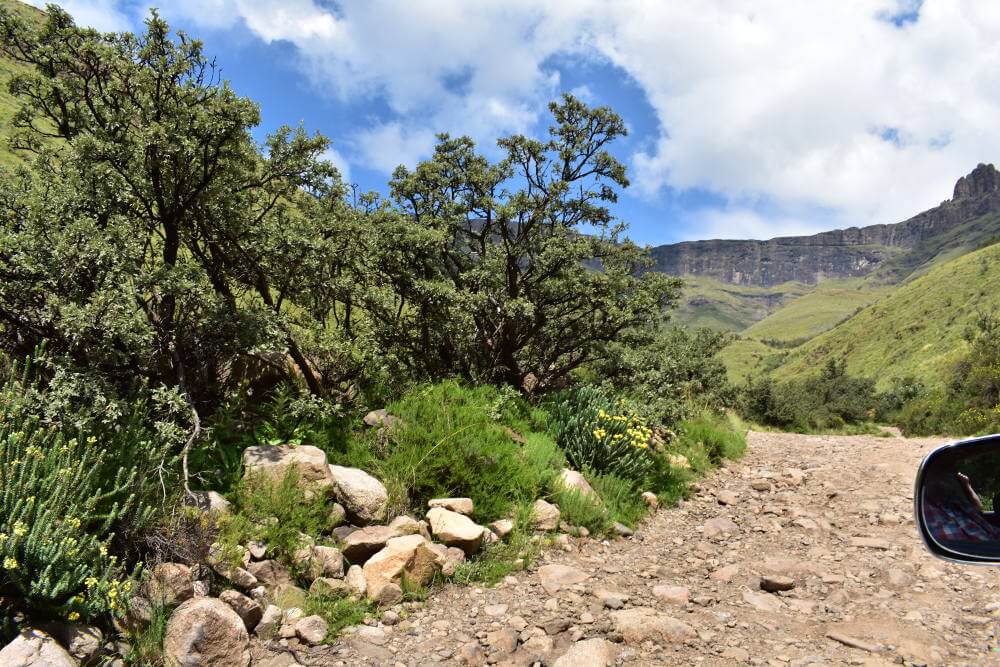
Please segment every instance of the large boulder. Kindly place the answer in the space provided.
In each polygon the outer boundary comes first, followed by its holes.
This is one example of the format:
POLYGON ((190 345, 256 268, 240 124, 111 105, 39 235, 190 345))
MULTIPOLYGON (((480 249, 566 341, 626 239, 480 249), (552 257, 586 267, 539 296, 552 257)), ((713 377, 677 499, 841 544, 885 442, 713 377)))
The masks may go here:
POLYGON ((350 533, 342 542, 342 555, 352 564, 362 564, 370 557, 382 549, 389 540, 401 536, 396 527, 384 526, 370 526, 350 533))
POLYGON ((195 491, 186 497, 185 502, 206 512, 217 515, 228 515, 231 510, 231 504, 226 498, 216 491, 195 491))
POLYGON ((360 525, 375 523, 385 519, 388 505, 388 494, 386 488, 379 480, 360 469, 329 465, 328 470, 333 483, 333 490, 338 502, 346 509, 348 517, 360 525))
POLYGON ((145 594, 148 599, 159 606, 174 606, 194 597, 193 578, 191 568, 184 564, 169 562, 164 562, 153 567, 151 576, 145 584, 145 594))
POLYGON ((104 641, 103 632, 97 627, 77 623, 51 622, 42 624, 39 628, 50 635, 74 658, 85 664, 91 664, 100 651, 104 641))
POLYGON ((236 612, 220 599, 208 597, 200 597, 189 600, 178 607, 168 620, 163 645, 165 662, 170 667, 247 667, 250 661, 249 636, 244 622, 236 612))
POLYGON ((432 581, 435 574, 440 568, 439 557, 429 541, 421 535, 408 535, 390 539, 383 549, 368 559, 363 568, 366 584, 367 595, 373 599, 378 599, 384 587, 389 584, 399 584, 404 576, 411 582, 421 585, 427 585, 432 581))
POLYGON ((384 409, 377 409, 367 413, 363 419, 364 423, 371 427, 384 427, 393 428, 401 425, 403 420, 389 413, 384 409))
POLYGON ((431 532, 435 539, 449 546, 460 548, 468 554, 476 553, 481 547, 486 528, 473 522, 468 516, 439 507, 434 507, 427 514, 431 532))
POLYGON ((78 663, 73 657, 48 634, 38 629, 25 629, 17 637, 0 651, 0 664, 4 667, 76 667, 78 663))
POLYGON ((669 643, 685 641, 696 636, 694 629, 684 622, 650 608, 638 607, 611 612, 611 618, 616 634, 620 635, 626 644, 641 644, 647 641, 669 643))
POLYGON ((441 507, 450 511, 469 516, 473 515, 474 507, 472 498, 459 497, 461 498, 441 498, 431 499, 428 503, 429 508, 441 507))
POLYGON ((243 621, 248 632, 253 632, 263 616, 263 608, 258 602, 234 590, 230 589, 222 592, 219 596, 219 599, 235 611, 243 621))
POLYGON ((295 446, 291 445, 281 445, 271 446, 266 445, 249 447, 244 450, 243 459, 247 476, 263 476, 275 481, 281 480, 290 468, 298 469, 299 484, 308 491, 313 492, 320 491, 332 487, 333 481, 325 452, 317 447, 306 445, 295 446))
POLYGON ((274 587, 281 584, 289 584, 293 583, 293 579, 288 569, 277 560, 263 560, 265 561, 251 562, 248 566, 249 573, 255 577, 259 583, 269 587, 274 587))
POLYGON ((561 470, 556 482, 562 485, 565 489, 578 491, 580 494, 592 497, 594 500, 599 501, 599 496, 582 474, 574 470, 567 468, 561 470))
POLYGON ((557 506, 542 499, 537 499, 533 506, 533 525, 537 530, 548 531, 554 530, 558 527, 560 518, 560 510, 557 506))

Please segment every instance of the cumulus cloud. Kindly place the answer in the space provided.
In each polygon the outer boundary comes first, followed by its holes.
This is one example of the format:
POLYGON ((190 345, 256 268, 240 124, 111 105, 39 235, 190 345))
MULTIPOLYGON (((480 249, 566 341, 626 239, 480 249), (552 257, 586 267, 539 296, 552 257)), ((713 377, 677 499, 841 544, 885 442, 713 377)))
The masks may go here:
MULTIPOLYGON (((634 190, 643 197, 696 188, 718 194, 727 204, 716 213, 718 228, 767 236, 809 219, 809 211, 822 211, 827 224, 852 225, 896 221, 947 198, 953 181, 977 164, 1000 156, 1000 135, 994 130, 1000 113, 1000 3, 971 0, 816 0, 812 2, 709 0, 661 3, 638 0, 519 0, 469 3, 458 0, 344 0, 175 0, 166 11, 204 25, 227 28, 241 22, 260 39, 294 44, 303 68, 319 90, 344 99, 377 98, 388 110, 356 139, 356 158, 384 172, 428 155, 435 132, 468 133, 482 141, 509 132, 530 130, 545 114, 545 103, 561 89, 557 63, 579 58, 609 63, 639 85, 659 122, 658 132, 631 159, 634 190), (754 202, 768 201, 767 216, 754 202)), ((69 4, 108 7, 111 2, 75 0, 69 4)))
POLYGON ((340 173, 342 180, 346 183, 351 183, 351 169, 349 161, 345 158, 343 154, 331 146, 323 153, 321 157, 332 164, 340 173))
MULTIPOLYGON (((129 13, 119 8, 119 3, 114 0, 60 0, 55 3, 60 5, 73 17, 77 24, 93 27, 102 31, 120 31, 129 29, 131 25, 131 18, 129 13)), ((25 0, 27 3, 42 9, 53 0, 25 0)))

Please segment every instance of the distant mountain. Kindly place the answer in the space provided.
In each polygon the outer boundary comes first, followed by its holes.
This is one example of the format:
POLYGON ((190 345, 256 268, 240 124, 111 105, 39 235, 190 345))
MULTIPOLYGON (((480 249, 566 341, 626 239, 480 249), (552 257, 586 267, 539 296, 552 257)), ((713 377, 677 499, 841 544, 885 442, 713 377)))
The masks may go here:
POLYGON ((953 198, 904 222, 830 231, 808 236, 784 237, 767 240, 705 240, 659 246, 652 250, 656 270, 680 276, 708 277, 721 282, 749 287, 770 288, 790 281, 813 285, 829 279, 862 277, 877 274, 889 282, 899 281, 942 253, 962 248, 971 249, 986 239, 1000 234, 1000 174, 993 165, 980 164, 970 174, 959 179, 955 186, 953 198))
MULTIPOLYGON (((739 381, 748 375, 768 374, 780 378, 811 375, 831 359, 846 360, 849 373, 873 378, 879 388, 888 387, 894 377, 916 376, 929 386, 940 386, 947 381, 952 366, 967 348, 962 336, 979 314, 1000 309, 1000 242, 936 265, 928 272, 895 288, 828 330, 796 346, 770 344, 752 335, 761 327, 751 327, 743 338, 724 350, 723 356, 732 379, 739 381)), ((788 323, 790 319, 782 309, 760 324, 779 319, 788 323)))

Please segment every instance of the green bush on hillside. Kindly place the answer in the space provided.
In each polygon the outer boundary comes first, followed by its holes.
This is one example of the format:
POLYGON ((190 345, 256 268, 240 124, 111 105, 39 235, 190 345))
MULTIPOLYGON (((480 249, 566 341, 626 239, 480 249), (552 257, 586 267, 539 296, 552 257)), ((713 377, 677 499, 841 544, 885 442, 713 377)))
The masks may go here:
POLYGON ((749 378, 741 393, 740 402, 741 412, 750 419, 765 425, 798 431, 804 431, 841 428, 846 425, 864 423, 874 418, 878 405, 874 380, 847 375, 845 360, 830 360, 818 375, 805 378, 780 381, 767 377, 757 379, 749 378))
POLYGON ((464 496, 473 498, 477 520, 486 522, 507 516, 516 502, 533 500, 541 496, 552 477, 562 465, 563 458, 550 438, 543 433, 525 430, 538 425, 539 414, 529 409, 521 400, 490 386, 468 387, 457 381, 449 380, 440 383, 419 386, 388 407, 388 411, 402 419, 402 425, 388 431, 388 441, 383 447, 374 441, 380 436, 370 433, 367 440, 355 440, 341 456, 345 463, 365 468, 385 483, 393 498, 395 511, 402 512, 412 508, 422 513, 428 500, 438 497, 464 496))
POLYGON ((964 337, 969 346, 969 352, 953 366, 947 387, 931 391, 915 392, 895 414, 896 421, 906 433, 920 435, 942 434, 970 435, 1000 432, 1000 317, 995 312, 979 313, 973 324, 966 330, 964 337))

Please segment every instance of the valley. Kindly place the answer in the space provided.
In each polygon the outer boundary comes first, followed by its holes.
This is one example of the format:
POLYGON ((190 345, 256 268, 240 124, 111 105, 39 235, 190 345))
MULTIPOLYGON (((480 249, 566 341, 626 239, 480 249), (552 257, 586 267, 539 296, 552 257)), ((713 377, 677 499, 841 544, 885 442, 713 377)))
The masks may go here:
POLYGON ((653 248, 658 269, 681 275, 687 281, 684 301, 674 315, 674 322, 736 332, 740 337, 722 352, 731 380, 741 382, 751 375, 770 374, 781 377, 805 376, 831 359, 846 359, 849 373, 876 378, 881 389, 894 377, 915 374, 932 386, 941 384, 950 365, 964 353, 963 335, 978 313, 987 313, 1000 306, 998 291, 1000 241, 1000 173, 991 165, 981 165, 956 183, 953 198, 900 223, 820 233, 811 237, 778 238, 767 241, 700 241, 653 248))

